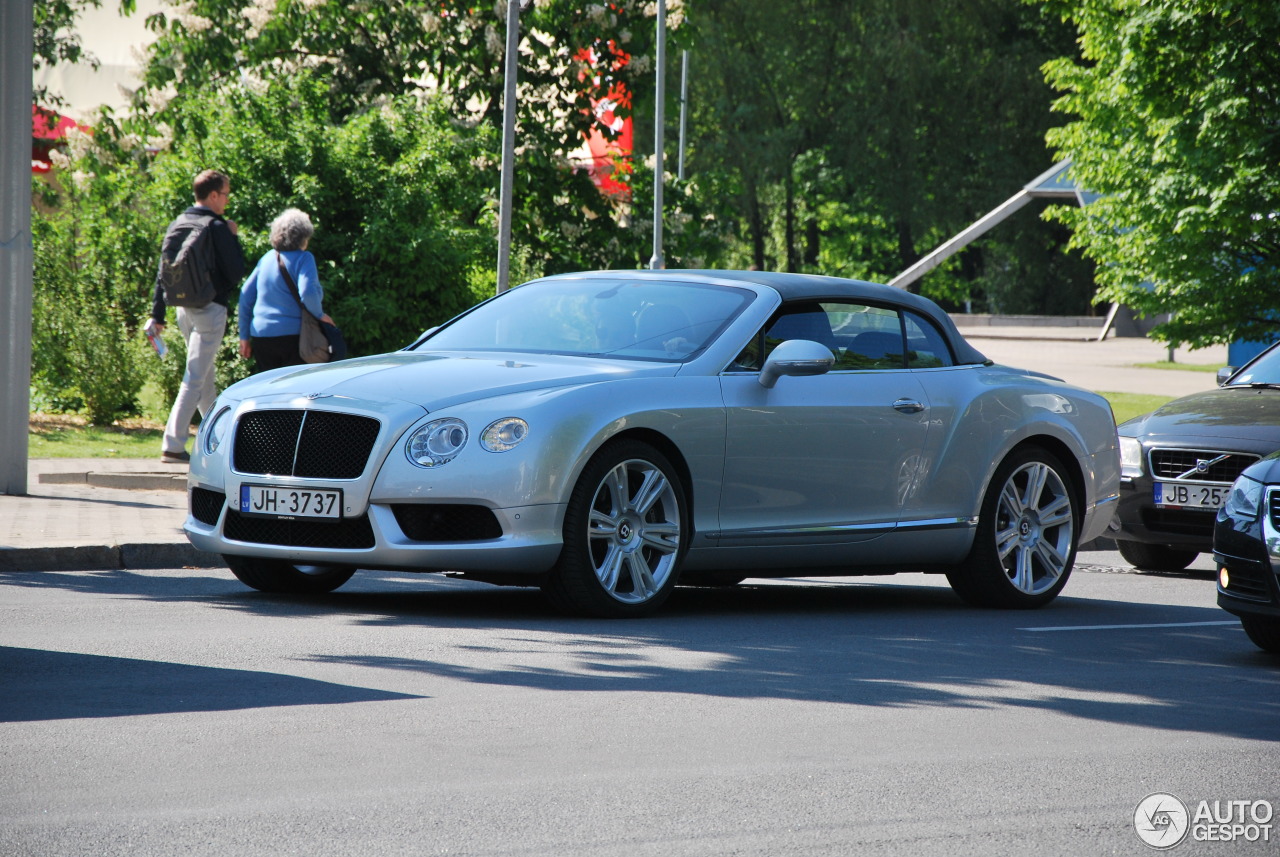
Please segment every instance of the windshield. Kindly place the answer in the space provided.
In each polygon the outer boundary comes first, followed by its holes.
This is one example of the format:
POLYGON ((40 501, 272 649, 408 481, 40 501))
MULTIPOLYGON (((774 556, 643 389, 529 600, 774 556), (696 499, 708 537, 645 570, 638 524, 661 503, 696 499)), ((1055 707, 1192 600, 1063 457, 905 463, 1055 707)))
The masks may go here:
POLYGON ((1264 353, 1253 363, 1231 380, 1230 385, 1271 384, 1280 385, 1280 349, 1273 349, 1264 353))
POLYGON ((591 278, 535 281, 512 289, 451 322, 415 347, 419 350, 489 351, 493 350, 615 357, 676 362, 686 360, 703 350, 755 295, 750 291, 736 288, 683 282, 591 278))

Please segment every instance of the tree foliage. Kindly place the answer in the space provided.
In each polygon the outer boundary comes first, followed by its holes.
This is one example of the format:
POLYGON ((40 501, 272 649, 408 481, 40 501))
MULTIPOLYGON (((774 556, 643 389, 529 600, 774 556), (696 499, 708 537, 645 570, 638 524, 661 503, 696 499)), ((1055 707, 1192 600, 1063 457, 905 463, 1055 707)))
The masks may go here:
MULTIPOLYGON (((767 0, 706 0, 690 13, 695 42, 693 169, 726 172, 747 260, 754 265, 888 279, 1007 198, 1052 163, 1043 138, 1051 123, 1050 92, 1038 69, 1043 62, 1073 49, 1070 28, 1018 0, 972 0, 946 4, 923 0, 869 0, 854 5, 838 0, 807 0, 782 9, 767 0)), ((937 298, 983 297, 1008 312, 1025 295, 1051 295, 1072 312, 1087 311, 1093 291, 1088 266, 1063 257, 1064 234, 1038 222, 1028 210, 923 282, 924 290, 937 298), (1009 259, 1022 276, 1020 289, 1007 287, 1009 259)))
POLYGON ((1174 312, 1173 320, 1152 332, 1170 342, 1199 346, 1239 339, 1271 339, 1276 333, 1276 297, 1280 292, 1280 95, 1280 6, 1273 3, 1213 0, 1046 0, 1045 5, 1078 27, 1083 60, 1057 59, 1046 67, 1048 79, 1063 92, 1056 108, 1076 118, 1051 133, 1050 142, 1071 161, 1074 180, 1101 197, 1083 210, 1060 213, 1074 231, 1073 243, 1097 261, 1102 295, 1150 314, 1174 312))

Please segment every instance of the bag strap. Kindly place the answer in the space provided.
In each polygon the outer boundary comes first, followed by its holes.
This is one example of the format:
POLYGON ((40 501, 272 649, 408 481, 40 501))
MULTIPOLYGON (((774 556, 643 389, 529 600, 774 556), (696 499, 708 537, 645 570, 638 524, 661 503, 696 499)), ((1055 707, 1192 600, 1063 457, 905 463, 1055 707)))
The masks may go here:
POLYGON ((285 265, 282 257, 279 251, 276 251, 276 256, 279 269, 283 277, 289 288, 292 295, 304 312, 306 312, 319 322, 319 317, 315 316, 306 306, 301 299, 298 286, 285 265))

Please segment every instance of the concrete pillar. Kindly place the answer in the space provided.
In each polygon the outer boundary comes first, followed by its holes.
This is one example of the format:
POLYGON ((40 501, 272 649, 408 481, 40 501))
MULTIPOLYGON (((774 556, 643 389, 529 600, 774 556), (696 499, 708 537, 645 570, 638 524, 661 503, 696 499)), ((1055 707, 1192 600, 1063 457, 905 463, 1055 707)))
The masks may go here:
POLYGON ((0 494, 19 495, 27 494, 28 429, 32 315, 33 255, 31 228, 31 125, 33 37, 33 0, 0 0, 0 494))

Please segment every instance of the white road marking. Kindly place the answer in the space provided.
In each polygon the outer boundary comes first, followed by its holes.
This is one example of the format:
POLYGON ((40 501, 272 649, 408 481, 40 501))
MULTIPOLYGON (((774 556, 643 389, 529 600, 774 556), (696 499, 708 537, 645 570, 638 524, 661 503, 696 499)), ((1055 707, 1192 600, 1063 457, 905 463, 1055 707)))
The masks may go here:
POLYGON ((1170 628, 1220 626, 1230 626, 1239 624, 1238 620, 1174 623, 1144 624, 1099 625, 1085 626, 1065 626, 1022 628, 1017 630, 1035 632, 1108 630, 1170 628))

